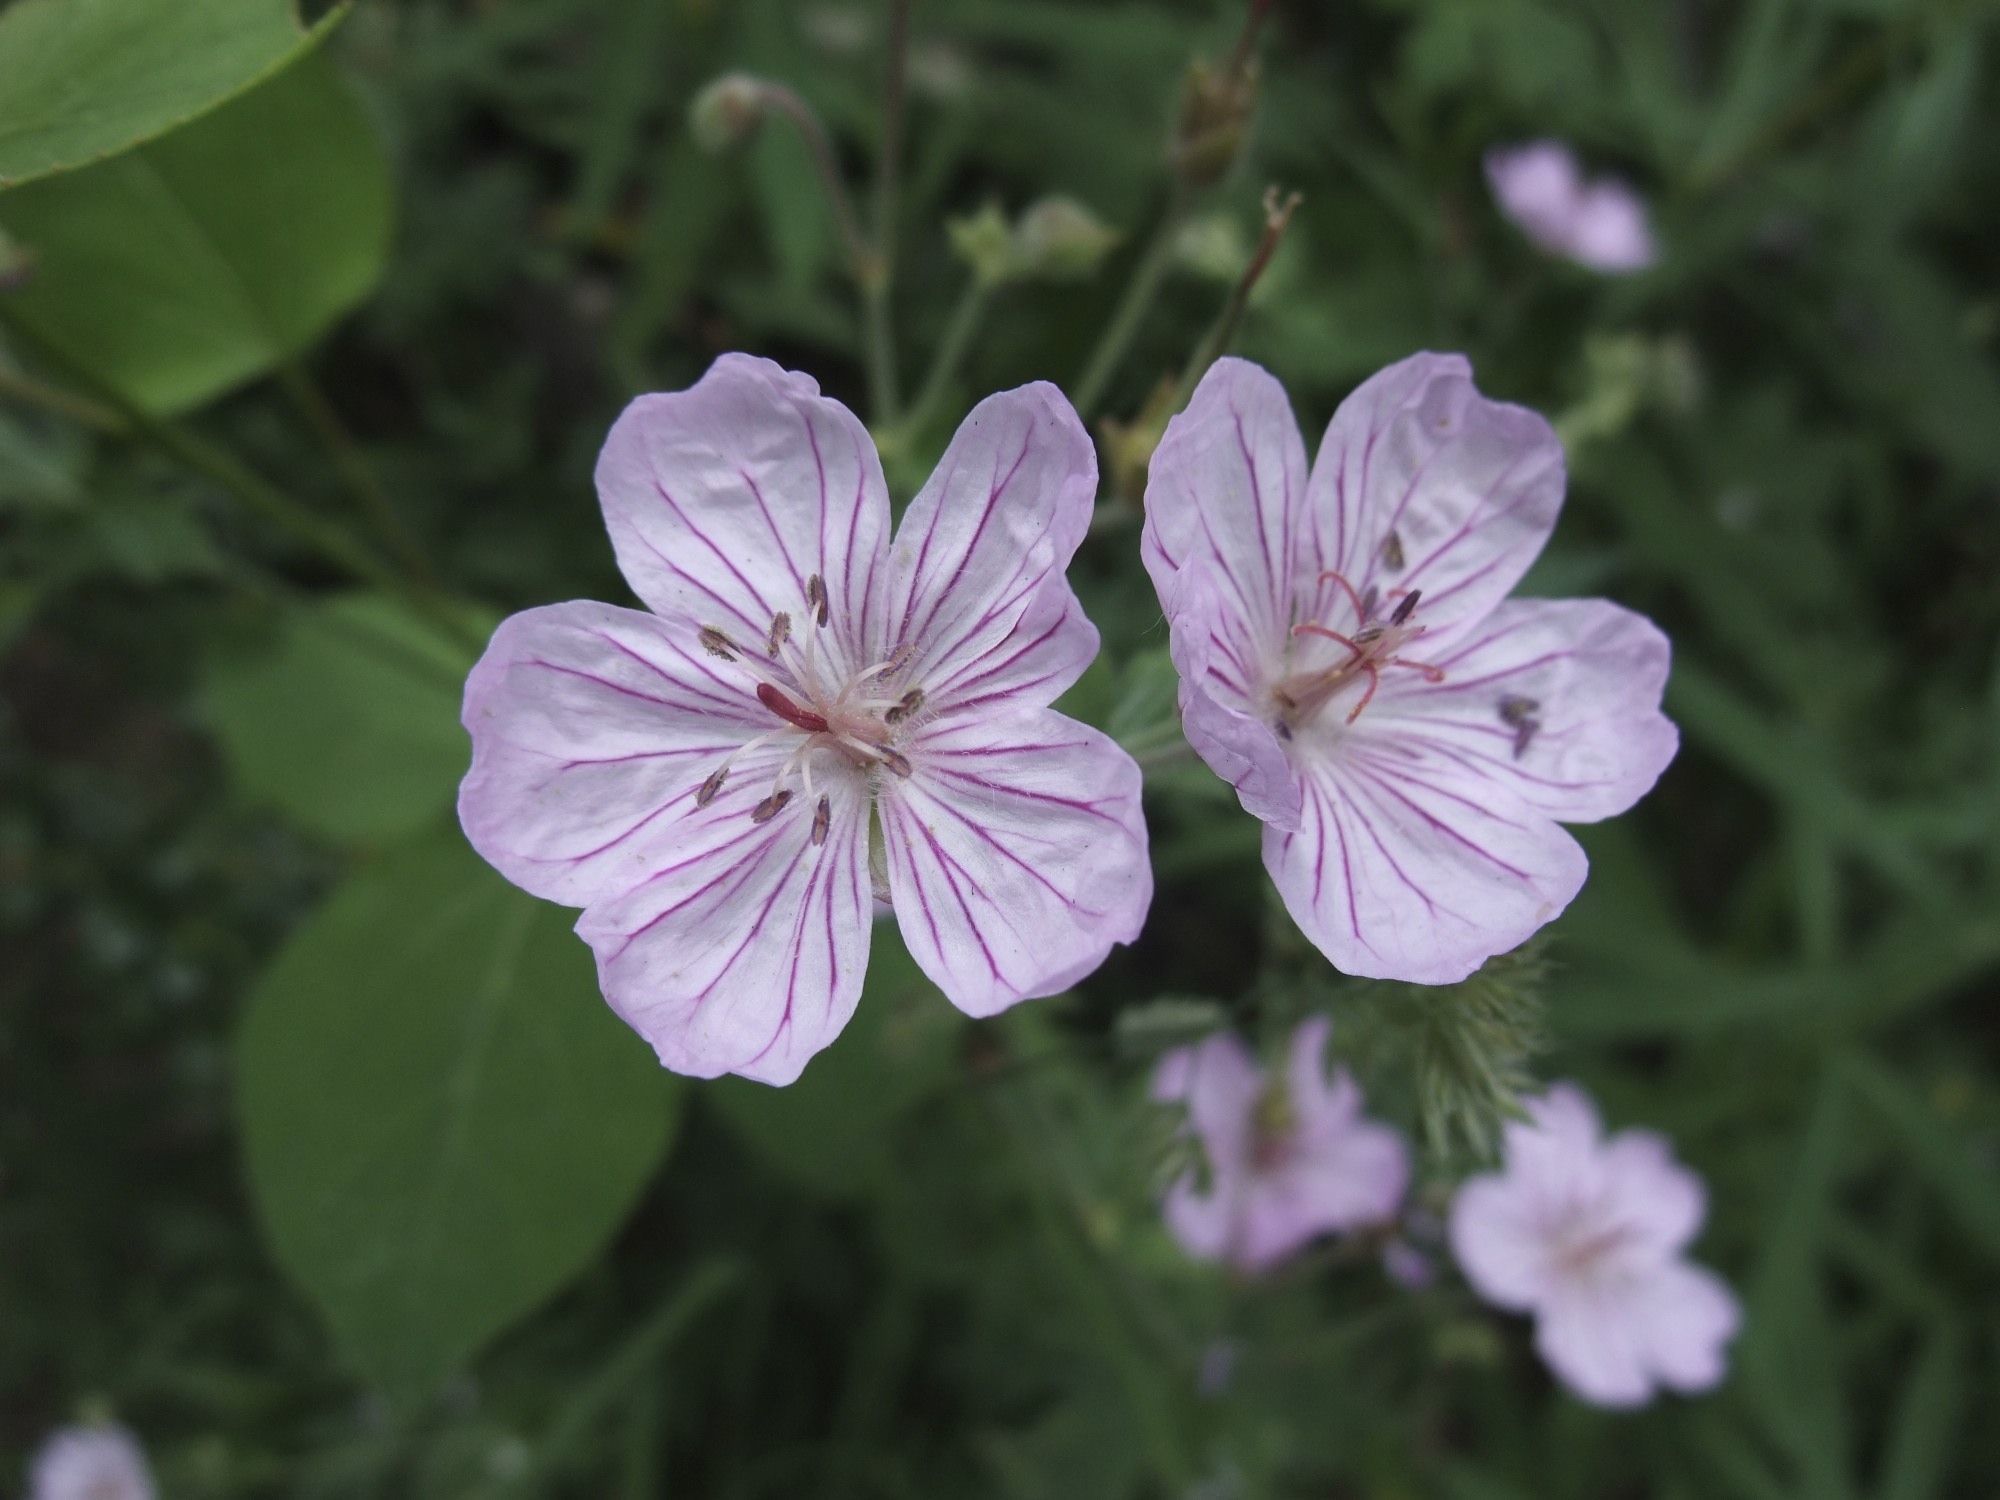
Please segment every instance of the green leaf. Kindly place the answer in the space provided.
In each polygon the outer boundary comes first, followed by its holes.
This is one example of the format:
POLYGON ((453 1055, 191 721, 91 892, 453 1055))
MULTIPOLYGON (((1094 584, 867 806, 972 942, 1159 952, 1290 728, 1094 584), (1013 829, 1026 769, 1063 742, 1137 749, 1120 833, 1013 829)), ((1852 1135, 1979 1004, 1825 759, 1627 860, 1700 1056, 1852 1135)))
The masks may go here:
POLYGON ((597 996, 588 951, 569 933, 570 914, 507 886, 452 831, 433 835, 358 869, 290 940, 254 991, 237 1040, 237 1099, 252 1191, 276 1257, 319 1306, 342 1346, 369 1379, 399 1401, 420 1397, 599 1255, 661 1160, 675 1122, 678 1090, 597 996))
POLYGON ((718 1079, 702 1091, 749 1148, 778 1172, 813 1190, 836 1196, 864 1193, 888 1163, 894 1125, 913 1106, 931 1092, 949 1070, 963 1021, 911 959, 893 922, 879 922, 874 929, 867 976, 857 1012, 837 1042, 811 1061, 800 1081, 781 1090, 737 1078, 718 1079))
POLYGON ((303 826, 338 841, 377 841, 413 831, 446 812, 469 762, 469 746, 457 718, 467 664, 461 649, 391 600, 366 593, 317 599, 286 614, 268 647, 247 658, 227 660, 212 669, 201 692, 201 707, 242 790, 251 798, 275 805, 303 826))
POLYGON ((0 226, 32 256, 32 275, 9 299, 11 311, 71 358, 148 410, 170 413, 194 406, 298 353, 374 287, 386 260, 392 193, 383 148, 354 93, 327 59, 315 55, 187 128, 99 165, 36 183, 0 196, 0 226))
POLYGON ((320 40, 345 13, 346 4, 337 5, 308 30, 300 26, 293 0, 20 0, 0 12, 0 188, 101 160, 172 130, 276 73, 320 40))

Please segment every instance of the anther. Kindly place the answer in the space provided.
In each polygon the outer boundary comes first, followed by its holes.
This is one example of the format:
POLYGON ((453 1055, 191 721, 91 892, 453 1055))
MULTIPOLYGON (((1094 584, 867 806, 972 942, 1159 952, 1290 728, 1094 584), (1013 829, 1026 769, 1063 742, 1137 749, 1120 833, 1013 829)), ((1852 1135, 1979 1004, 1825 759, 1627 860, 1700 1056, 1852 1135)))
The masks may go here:
POLYGON ((713 772, 702 784, 695 796, 696 807, 706 807, 720 791, 728 775, 728 769, 725 765, 713 772))
POLYGON ((825 845, 829 834, 831 817, 830 801, 827 796, 821 796, 818 800, 811 828, 810 841, 815 848, 825 845))
POLYGON ((703 626, 700 631, 699 638, 701 646, 710 653, 727 661, 735 661, 735 651, 741 650, 724 632, 714 626, 703 626))
POLYGON ((760 824, 768 822, 792 800, 793 794, 790 790, 778 790, 756 805, 751 814, 753 823, 760 824))
POLYGON ((755 694, 763 704, 782 719, 798 728, 813 733, 825 732, 830 727, 824 717, 795 703, 776 687, 768 683, 759 683, 755 694))
POLYGON ((900 777, 907 778, 913 774, 913 769, 908 759, 898 751, 886 748, 879 751, 883 764, 891 771, 900 777))
POLYGON ((1395 625, 1402 625, 1414 611, 1420 599, 1422 590, 1413 590, 1403 597, 1391 615, 1390 624, 1395 625))
POLYGON ((810 613, 816 625, 823 627, 828 623, 829 615, 827 591, 822 576, 815 574, 809 577, 806 584, 805 596, 810 613))
POLYGON ((890 707, 884 714, 884 722, 888 724, 897 724, 919 710, 924 700, 924 695, 921 689, 913 689, 903 695, 898 703, 890 707))
POLYGON ((791 633, 791 618, 787 612, 778 612, 774 617, 770 627, 767 644, 767 654, 775 660, 780 649, 789 638, 791 633))
POLYGON ((1400 538, 1395 531, 1391 530, 1384 539, 1380 551, 1380 555, 1384 566, 1393 571, 1400 571, 1405 565, 1405 556, 1400 538))

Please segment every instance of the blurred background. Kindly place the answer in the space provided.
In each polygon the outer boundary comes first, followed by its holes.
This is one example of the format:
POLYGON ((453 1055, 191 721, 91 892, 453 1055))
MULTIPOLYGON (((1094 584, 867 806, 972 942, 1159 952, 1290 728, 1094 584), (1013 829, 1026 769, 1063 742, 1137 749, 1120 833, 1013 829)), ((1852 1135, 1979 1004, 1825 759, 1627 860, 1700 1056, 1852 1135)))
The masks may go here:
POLYGON ((1922 1500, 2000 1493, 2000 1102, 1993 999, 2000 966, 2000 139, 1992 5, 1965 0, 1278 0, 1253 36, 1240 0, 916 0, 902 87, 890 83, 891 0, 371 0, 297 18, 277 0, 18 0, 0 7, 0 1401, 0 1494, 55 1425, 113 1417, 141 1436, 169 1497, 329 1496, 1672 1497, 1922 1500), (1670 631, 1681 757, 1633 815, 1585 831, 1591 881, 1496 1001, 1341 980, 1275 911, 1249 822, 1206 770, 1163 763, 1147 788, 1160 893, 1146 935, 1073 993, 975 1026, 935 995, 883 934, 857 1022, 792 1090, 676 1081, 604 1009, 567 913, 510 891, 466 849, 452 820, 463 674, 501 613, 569 597, 625 601, 589 482, 598 443, 632 394, 684 386, 729 348, 803 368, 872 421, 903 500, 974 399, 1033 378, 1062 383, 1101 437, 1100 522, 1072 574, 1107 648, 1065 707, 1138 745, 1174 741, 1159 609, 1138 565, 1134 475, 1211 332, 1285 380, 1310 440, 1356 382, 1418 348, 1466 351, 1485 390, 1556 419, 1572 464, 1566 515, 1530 592, 1613 596, 1670 631), (1592 1411, 1550 1385, 1521 1322, 1483 1311, 1448 1267, 1412 1291, 1346 1241, 1253 1284, 1187 1261, 1158 1226, 1156 1191, 1182 1161, 1143 1084, 1157 1052, 1225 1020, 1262 1039, 1321 1009, 1379 1113, 1420 1143, 1420 1211, 1476 1162, 1493 1079, 1581 1079, 1615 1125, 1661 1129, 1710 1184, 1700 1255, 1744 1296, 1748 1322, 1722 1391, 1625 1416, 1592 1411), (1649 203, 1658 264, 1606 277, 1539 250, 1495 209, 1481 167, 1490 147, 1548 136, 1649 203), (886 325, 870 323, 808 142, 782 117, 753 132, 701 89, 729 72, 781 81, 816 118, 868 224, 888 102, 903 98, 886 325), (1271 185, 1302 200, 1252 279, 1271 185))

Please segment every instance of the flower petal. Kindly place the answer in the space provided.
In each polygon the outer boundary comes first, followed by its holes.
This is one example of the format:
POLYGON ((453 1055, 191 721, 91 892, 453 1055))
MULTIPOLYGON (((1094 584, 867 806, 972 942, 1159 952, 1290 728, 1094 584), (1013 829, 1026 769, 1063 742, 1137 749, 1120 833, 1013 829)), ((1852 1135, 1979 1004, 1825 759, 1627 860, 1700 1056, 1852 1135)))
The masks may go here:
POLYGON ((852 671, 876 661, 884 624, 889 504, 879 459, 864 426, 843 404, 821 395, 811 378, 746 355, 726 354, 687 391, 637 397, 614 424, 597 464, 596 483, 619 564, 635 593, 658 613, 716 627, 748 644, 763 641, 780 611, 803 623, 809 577, 820 575, 827 590, 836 665, 852 671))
POLYGON ((1183 412, 1170 421, 1149 467, 1142 555, 1164 604, 1169 601, 1173 576, 1198 563, 1212 576, 1219 604, 1217 633, 1249 663, 1262 668, 1282 652, 1293 617, 1293 603, 1306 546, 1306 460, 1302 436, 1281 384, 1263 368, 1239 358, 1222 358, 1210 366, 1183 412))
POLYGON ((459 791, 459 818, 471 844, 511 881, 539 897, 578 906, 632 887, 650 873, 701 782, 736 748, 770 723, 770 713, 702 653, 691 626, 604 604, 573 602, 530 610, 505 619, 467 680, 462 720, 473 741, 473 761, 459 791))
POLYGON ((1661 1383, 1681 1392, 1698 1392, 1718 1386, 1726 1372, 1726 1348, 1741 1326, 1741 1312, 1735 1296, 1724 1281, 1706 1268, 1676 1260, 1657 1269, 1628 1295, 1643 1360, 1661 1383))
POLYGON ((1565 908, 1583 883, 1587 862, 1578 844, 1556 824, 1495 785, 1406 758, 1394 741, 1368 743, 1356 732, 1340 745, 1340 755, 1309 760, 1302 824, 1295 834, 1266 827, 1263 859, 1293 919, 1339 970, 1353 975, 1434 984, 1460 981, 1494 955, 1514 948, 1565 908))
POLYGON ((923 691, 931 713, 949 715, 955 707, 986 705, 1003 695, 1024 706, 1045 706, 1076 680, 1096 653, 1097 634, 1076 605, 1064 572, 1088 526, 1097 486, 1096 453, 1073 409, 1055 386, 1040 381, 986 398, 966 417, 932 475, 905 513, 890 551, 884 640, 889 650, 907 645, 913 653, 901 680, 923 691))
POLYGON ((996 719, 948 717, 928 724, 903 745, 914 771, 908 779, 884 779, 878 792, 892 900, 911 955, 954 1004, 975 1017, 994 1014, 1023 999, 1056 993, 1098 966, 1114 944, 1132 941, 1142 925, 1152 894, 1138 767, 1127 753, 1100 732, 1048 710, 1034 709, 996 719))
POLYGON ((1273 729, 1254 710, 1247 680, 1256 674, 1248 658, 1230 643, 1233 632, 1217 622, 1214 588, 1204 565, 1192 564, 1172 581, 1177 604, 1167 604, 1170 627, 1170 651, 1180 682, 1178 695, 1183 731, 1192 748, 1215 773, 1233 786, 1245 811, 1267 824, 1288 831, 1298 828, 1304 796, 1302 784, 1273 729))
POLYGON ((1657 1255, 1670 1256, 1682 1250, 1697 1233, 1706 1214, 1706 1191, 1701 1177, 1677 1161, 1667 1138, 1648 1130, 1623 1130, 1606 1141, 1600 1154, 1605 1180, 1615 1198, 1618 1222, 1657 1255))
POLYGON ((1252 1116, 1263 1087, 1263 1078, 1248 1048, 1233 1033, 1223 1032, 1209 1036, 1194 1046, 1177 1048, 1160 1058, 1151 1083, 1151 1098, 1163 1102, 1186 1102, 1189 1122, 1202 1144, 1213 1174, 1236 1173, 1248 1163, 1252 1116))
POLYGON ((1591 822, 1625 811, 1650 789, 1678 749, 1678 730, 1659 710, 1670 661, 1670 642, 1648 619, 1605 600, 1506 600, 1472 628, 1454 633, 1434 651, 1416 653, 1447 674, 1440 684, 1408 671, 1387 672, 1370 713, 1376 730, 1399 733, 1469 775, 1493 777, 1542 813, 1565 822, 1591 822))
POLYGON ((1610 1408, 1629 1408, 1645 1404, 1655 1393, 1640 1329, 1629 1299, 1634 1289, 1621 1281, 1571 1277, 1558 1282, 1538 1308, 1536 1348, 1555 1375, 1578 1396, 1591 1403, 1610 1408))
POLYGON ((1508 593, 1542 549, 1560 511, 1565 483, 1562 446, 1545 418, 1525 408, 1484 398, 1474 387, 1470 366, 1462 356, 1421 353, 1378 372, 1341 403, 1325 433, 1308 484, 1318 566, 1340 573, 1359 596, 1388 600, 1399 588, 1423 593, 1417 619, 1438 626, 1481 619, 1508 593))
POLYGON ((1293 1112, 1307 1127, 1339 1125, 1358 1117, 1362 1102, 1360 1092, 1344 1069, 1338 1069, 1330 1081, 1325 1068, 1326 1048, 1332 1032, 1331 1019, 1317 1014, 1296 1025, 1287 1048, 1285 1082, 1293 1112))
POLYGON ((1537 1199, 1509 1175, 1487 1174, 1470 1178, 1457 1189, 1450 1208, 1448 1234, 1454 1257, 1477 1293, 1492 1305, 1515 1311, 1531 1309, 1548 1295, 1553 1282, 1548 1243, 1537 1199))
MULTIPOLYGON (((1334 1128, 1318 1128, 1305 1133, 1299 1155, 1283 1175, 1290 1179, 1296 1197, 1318 1232, 1343 1231, 1384 1222, 1394 1216, 1411 1178, 1409 1153, 1400 1134, 1390 1126, 1357 1116, 1334 1128)), ((1358 1091, 1343 1070, 1338 1081, 1358 1100, 1358 1091)))
POLYGON ((776 1085, 794 1081, 811 1056, 832 1042, 850 1018, 860 995, 870 942, 872 904, 866 868, 869 819, 866 785, 858 776, 838 776, 815 787, 828 799, 830 816, 824 844, 812 844, 816 805, 799 796, 767 822, 755 823, 750 812, 766 795, 783 750, 775 748, 749 756, 712 803, 675 819, 671 859, 636 888, 587 908, 576 929, 596 952, 601 987, 615 1011, 652 1044, 667 1069, 703 1078, 731 1072, 776 1085))

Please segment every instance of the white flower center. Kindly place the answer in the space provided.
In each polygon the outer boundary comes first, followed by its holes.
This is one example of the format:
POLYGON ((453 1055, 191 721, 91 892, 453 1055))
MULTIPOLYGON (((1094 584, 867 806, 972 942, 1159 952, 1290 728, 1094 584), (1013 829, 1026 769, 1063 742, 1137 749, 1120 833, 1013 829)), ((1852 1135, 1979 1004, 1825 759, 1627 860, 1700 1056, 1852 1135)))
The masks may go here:
POLYGON ((794 636, 792 616, 783 610, 774 616, 760 656, 714 626, 703 626, 700 643, 713 655, 738 666, 753 680, 755 696, 778 723, 737 748, 707 778, 696 793, 696 806, 706 806, 721 790, 733 763, 741 756, 773 744, 792 743, 792 753, 778 765, 769 794, 751 809, 753 822, 769 822, 796 799, 815 803, 812 843, 824 844, 832 820, 829 797, 815 794, 814 765, 831 757, 837 768, 871 775, 883 770, 904 778, 912 774, 910 762, 897 746, 922 710, 925 695, 919 687, 896 692, 888 682, 908 664, 910 648, 900 647, 884 660, 848 674, 841 673, 815 643, 829 621, 829 602, 823 579, 817 573, 806 581, 803 636, 794 636))

